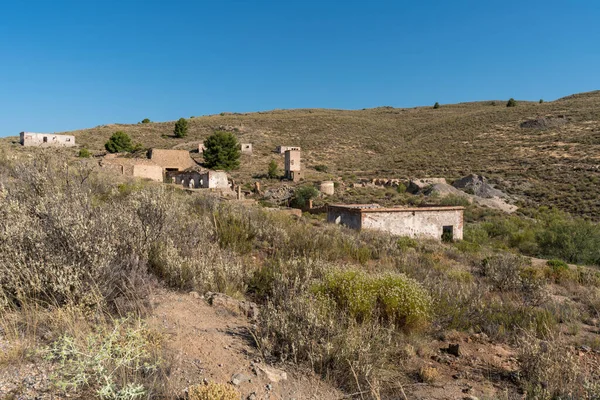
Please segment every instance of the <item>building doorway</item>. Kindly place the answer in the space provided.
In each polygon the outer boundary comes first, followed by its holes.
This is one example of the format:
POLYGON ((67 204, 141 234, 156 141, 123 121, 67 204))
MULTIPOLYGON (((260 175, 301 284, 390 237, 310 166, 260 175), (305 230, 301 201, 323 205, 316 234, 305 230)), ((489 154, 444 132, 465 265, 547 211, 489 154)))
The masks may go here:
POLYGON ((453 240, 453 226, 443 226, 442 237, 442 241, 447 242, 452 242, 453 240))

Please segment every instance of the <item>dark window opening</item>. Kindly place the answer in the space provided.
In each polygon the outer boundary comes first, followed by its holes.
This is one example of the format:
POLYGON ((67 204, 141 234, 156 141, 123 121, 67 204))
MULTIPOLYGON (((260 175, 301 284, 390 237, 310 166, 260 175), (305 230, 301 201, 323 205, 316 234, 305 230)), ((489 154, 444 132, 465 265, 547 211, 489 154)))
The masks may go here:
POLYGON ((43 137, 43 142, 46 143, 48 142, 48 138, 47 137, 43 137))
POLYGON ((446 242, 450 242, 453 241, 453 226, 443 226, 442 241, 446 242))
POLYGON ((179 171, 179 169, 177 168, 165 168, 166 171, 179 171))

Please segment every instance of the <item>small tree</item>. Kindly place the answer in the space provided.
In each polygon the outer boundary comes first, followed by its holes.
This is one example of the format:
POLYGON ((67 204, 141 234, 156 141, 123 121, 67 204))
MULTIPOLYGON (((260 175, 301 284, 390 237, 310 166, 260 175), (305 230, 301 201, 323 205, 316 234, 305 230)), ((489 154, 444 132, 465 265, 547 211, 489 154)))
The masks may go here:
POLYGON ((240 146, 235 136, 231 132, 217 131, 204 141, 204 151, 203 149, 204 165, 208 168, 228 170, 237 169, 239 166, 240 150, 240 146))
POLYGON ((90 158, 91 156, 91 154, 89 150, 85 147, 84 147, 79 150, 78 157, 83 158, 90 158))
POLYGON ((305 185, 297 188, 294 193, 293 205, 299 208, 305 208, 308 204, 310 200, 317 197, 319 193, 317 189, 313 186, 309 185, 305 185))
POLYGON ((440 108, 440 104, 437 102, 436 102, 433 107, 435 109, 436 109, 440 108))
POLYGON ((151 122, 150 119, 146 118, 141 121, 142 124, 146 124, 151 122))
POLYGON ((514 98, 510 98, 507 103, 507 107, 516 107, 517 105, 517 103, 514 98))
POLYGON ((539 104, 541 104, 545 102, 543 101, 545 100, 541 99, 539 100, 539 104))
POLYGON ((275 160, 271 160, 268 167, 268 172, 267 174, 269 179, 274 179, 278 177, 278 166, 276 161, 275 160))
POLYGON ((105 144, 105 148, 108 152, 112 153, 125 152, 131 152, 133 149, 133 147, 131 139, 125 132, 121 131, 116 131, 105 144))
POLYGON ((174 135, 179 138, 183 138, 187 135, 188 125, 187 120, 183 118, 180 118, 176 123, 174 129, 174 135))

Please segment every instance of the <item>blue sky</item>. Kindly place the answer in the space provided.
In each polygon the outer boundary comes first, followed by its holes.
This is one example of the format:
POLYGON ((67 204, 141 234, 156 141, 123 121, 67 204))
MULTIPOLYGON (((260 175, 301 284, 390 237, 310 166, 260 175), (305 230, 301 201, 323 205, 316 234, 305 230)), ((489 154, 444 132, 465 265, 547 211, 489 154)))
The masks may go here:
POLYGON ((0 0, 0 136, 15 135, 22 130, 45 132, 70 130, 110 123, 135 123, 147 117, 156 122, 214 113, 314 107, 354 109, 387 105, 401 107, 493 99, 555 99, 572 93, 600 89, 600 1, 507 0, 499 1, 355 1, 351 0, 207 1, 101 0, 53 1, 0 0))

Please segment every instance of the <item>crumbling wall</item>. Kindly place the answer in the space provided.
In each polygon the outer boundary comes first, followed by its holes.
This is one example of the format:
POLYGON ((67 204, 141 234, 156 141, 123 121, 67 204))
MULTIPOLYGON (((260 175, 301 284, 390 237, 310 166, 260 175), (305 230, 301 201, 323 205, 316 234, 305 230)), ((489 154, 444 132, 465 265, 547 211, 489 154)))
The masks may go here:
POLYGON ((161 166, 155 165, 133 165, 133 169, 132 174, 134 177, 138 177, 148 179, 159 182, 163 182, 163 170, 161 166))

